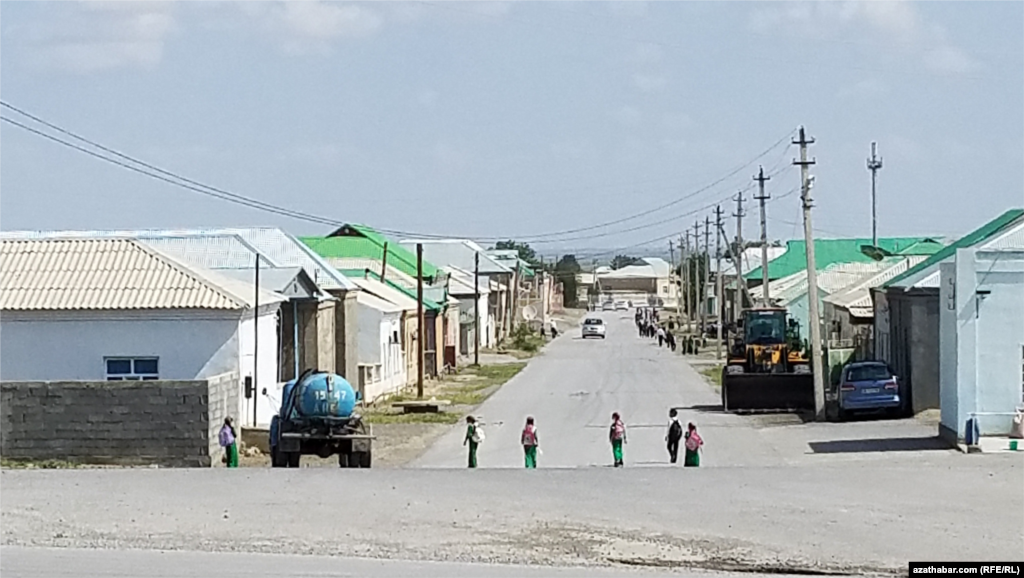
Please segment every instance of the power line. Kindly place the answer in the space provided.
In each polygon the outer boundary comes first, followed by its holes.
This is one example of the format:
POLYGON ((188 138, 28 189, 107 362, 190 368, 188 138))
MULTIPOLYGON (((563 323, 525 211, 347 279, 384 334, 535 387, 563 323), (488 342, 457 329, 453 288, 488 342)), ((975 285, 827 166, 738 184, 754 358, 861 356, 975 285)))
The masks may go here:
MULTIPOLYGON (((51 141, 140 174, 192 191, 237 204, 309 222, 340 227, 344 222, 262 201, 203 183, 164 169, 101 144, 30 113, 7 102, 0 100, 0 105, 51 129, 125 161, 121 161, 109 157, 6 117, 0 117, 6 122, 51 141)), ((713 182, 673 201, 630 216, 586 227, 531 235, 510 235, 479 238, 480 240, 495 241, 513 237, 523 237, 525 242, 557 242, 573 240, 569 238, 546 241, 540 240, 603 228, 636 219, 665 209, 701 194, 735 175, 770 152, 792 135, 792 130, 748 162, 713 182)), ((382 228, 377 229, 383 233, 406 237, 445 238, 450 235, 413 232, 382 228)), ((596 238, 618 233, 611 232, 586 238, 596 238)), ((668 221, 662 221, 645 226, 654 226, 668 221)))

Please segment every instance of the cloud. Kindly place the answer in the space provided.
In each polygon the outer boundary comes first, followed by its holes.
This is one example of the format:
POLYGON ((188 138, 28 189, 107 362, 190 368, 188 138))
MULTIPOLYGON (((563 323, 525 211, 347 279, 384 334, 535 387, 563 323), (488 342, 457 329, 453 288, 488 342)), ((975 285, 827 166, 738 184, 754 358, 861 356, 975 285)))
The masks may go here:
POLYGON ((81 74, 86 74, 121 68, 154 69, 162 60, 165 43, 177 28, 173 4, 158 2, 86 2, 53 4, 51 11, 22 27, 12 29, 11 40, 34 64, 81 74))
POLYGON ((364 38, 376 34, 384 25, 384 16, 375 9, 362 5, 340 2, 325 2, 318 0, 295 0, 284 2, 267 3, 261 2, 247 2, 239 5, 243 13, 259 23, 279 39, 286 52, 298 54, 312 52, 326 53, 330 51, 335 41, 345 38, 364 38))
POLYGON ((868 36, 868 47, 872 38, 888 42, 881 48, 890 56, 894 48, 917 58, 930 70, 941 73, 960 74, 976 69, 979 65, 977 61, 951 42, 942 26, 927 22, 918 10, 918 4, 904 0, 846 1, 819 0, 815 2, 794 2, 771 8, 757 8, 751 14, 749 28, 760 33, 798 33, 806 37, 822 40, 844 40, 842 36, 853 36, 856 41, 868 36))

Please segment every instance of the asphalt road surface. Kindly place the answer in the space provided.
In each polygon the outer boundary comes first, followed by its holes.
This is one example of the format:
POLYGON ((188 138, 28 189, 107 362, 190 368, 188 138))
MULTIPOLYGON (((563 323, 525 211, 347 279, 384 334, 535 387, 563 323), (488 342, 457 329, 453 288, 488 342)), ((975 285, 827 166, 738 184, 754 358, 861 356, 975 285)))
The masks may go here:
MULTIPOLYGON (((599 312, 589 314, 606 319, 607 339, 581 339, 578 328, 572 328, 548 345, 524 370, 488 400, 474 414, 483 421, 486 438, 478 451, 479 467, 523 467, 524 458, 519 436, 528 415, 535 418, 540 441, 539 467, 610 467, 612 459, 608 433, 612 412, 619 411, 627 426, 626 466, 668 466, 668 456, 664 438, 667 431, 669 408, 678 408, 684 428, 689 420, 696 424, 706 444, 701 466, 757 466, 881 458, 914 459, 907 451, 891 454, 887 449, 936 450, 945 447, 936 438, 936 426, 908 420, 881 421, 805 426, 796 417, 785 416, 771 424, 762 419, 721 413, 719 396, 679 354, 657 346, 657 341, 637 336, 632 312, 599 312)), ((464 425, 441 437, 425 454, 410 464, 417 467, 466 467, 467 456, 464 425)))
MULTIPOLYGON (((6 578, 175 578, 205 576, 221 578, 407 578, 413 576, 423 578, 597 578, 665 576, 667 572, 626 568, 539 567, 533 566, 389 560, 316 556, 129 550, 111 550, 1 547, 0 552, 0 573, 6 578)), ((708 578, 708 572, 676 571, 669 575, 680 578, 708 578)), ((739 574, 715 573, 714 578, 738 578, 739 574)))

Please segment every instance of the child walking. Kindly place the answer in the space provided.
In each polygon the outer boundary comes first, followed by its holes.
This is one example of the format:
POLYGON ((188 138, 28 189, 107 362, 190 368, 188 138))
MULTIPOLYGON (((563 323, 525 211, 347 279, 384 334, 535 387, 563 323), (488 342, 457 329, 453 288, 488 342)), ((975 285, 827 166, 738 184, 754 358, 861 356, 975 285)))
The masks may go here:
POLYGON ((669 428, 666 437, 667 447, 670 458, 670 463, 674 464, 677 463, 678 453, 680 441, 683 437, 683 430, 678 418, 678 413, 676 409, 672 408, 669 413, 670 421, 669 428))
POLYGON ((527 417, 525 426, 521 436, 521 442, 524 448, 525 460, 525 467, 528 469, 535 469, 537 465, 538 437, 533 417, 527 417))
POLYGON ((479 444, 483 439, 482 432, 477 424, 476 419, 472 416, 467 416, 466 421, 468 425, 464 442, 464 446, 468 444, 469 448, 468 461, 468 468, 477 468, 477 451, 479 444))
POLYGON ((237 438, 232 419, 230 416, 225 418, 223 425, 219 433, 219 443, 225 452, 223 463, 229 468, 237 468, 239 460, 237 446, 237 438))
POLYGON ((624 465, 623 456, 623 445, 626 441, 626 435, 625 426, 620 417, 619 413, 616 412, 612 414, 613 422, 610 429, 610 440, 612 448, 614 463, 614 467, 621 467, 624 465))
POLYGON ((688 425, 688 430, 686 434, 684 464, 685 467, 699 467, 700 461, 700 452, 702 451, 703 441, 701 437, 697 432, 696 425, 691 422, 688 425))

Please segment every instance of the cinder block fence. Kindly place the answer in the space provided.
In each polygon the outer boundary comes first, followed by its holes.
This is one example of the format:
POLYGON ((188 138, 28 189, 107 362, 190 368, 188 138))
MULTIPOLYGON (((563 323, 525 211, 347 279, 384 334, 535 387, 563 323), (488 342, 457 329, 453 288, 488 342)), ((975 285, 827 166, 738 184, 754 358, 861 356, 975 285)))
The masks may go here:
POLYGON ((217 434, 225 416, 238 409, 239 386, 237 374, 227 374, 206 380, 158 381, 92 381, 0 382, 0 457, 13 460, 58 460, 79 463, 132 465, 157 465, 177 467, 208 467, 221 462, 217 434))

